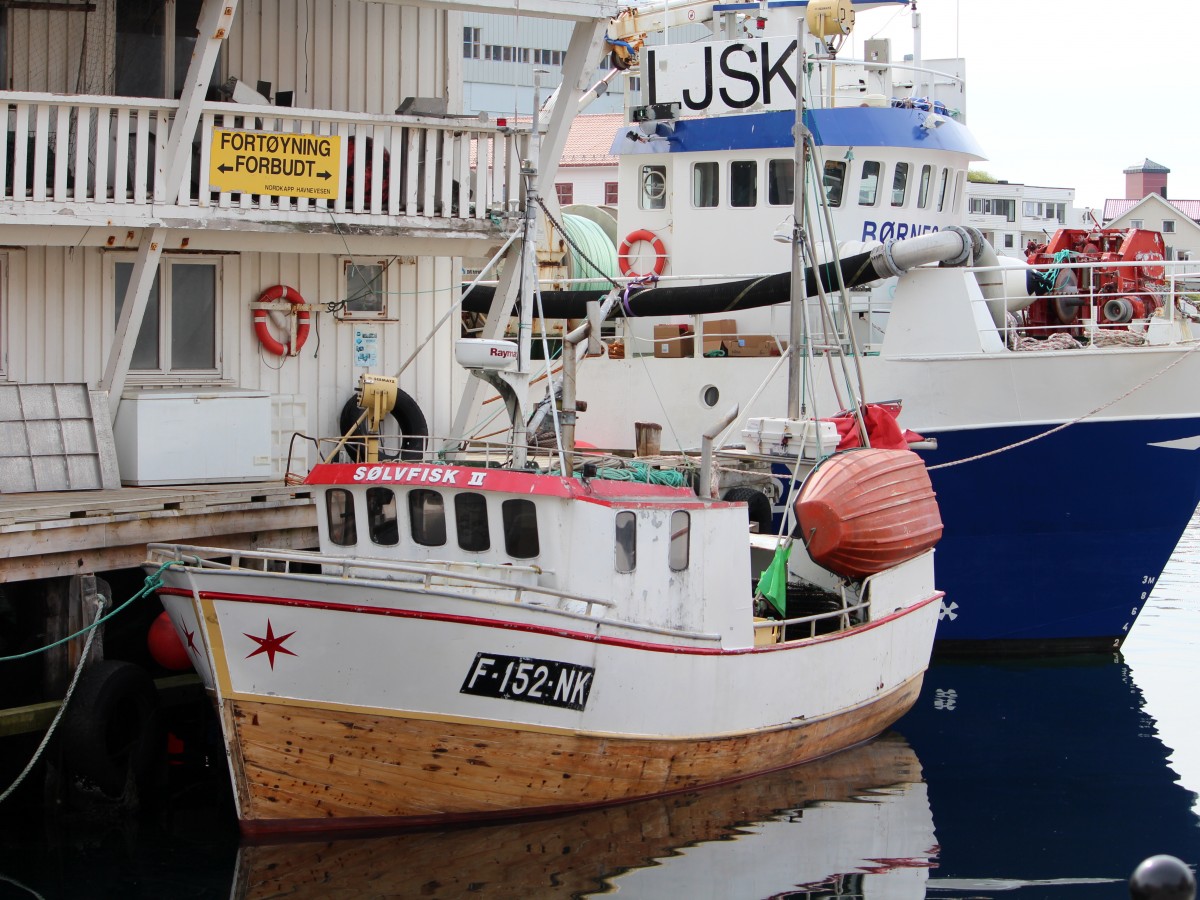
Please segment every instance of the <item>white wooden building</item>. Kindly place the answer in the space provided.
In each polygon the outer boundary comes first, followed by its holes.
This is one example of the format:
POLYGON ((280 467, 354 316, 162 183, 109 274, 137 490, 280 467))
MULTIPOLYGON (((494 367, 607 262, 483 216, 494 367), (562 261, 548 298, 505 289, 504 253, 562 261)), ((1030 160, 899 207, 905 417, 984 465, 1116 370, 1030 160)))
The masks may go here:
MULTIPOLYGON (((525 203, 519 168, 528 151, 528 129, 463 114, 463 15, 506 8, 488 0, 65 0, 53 3, 0 3, 0 68, 6 137, 0 141, 0 605, 22 590, 47 597, 47 620, 23 622, 35 634, 65 634, 79 623, 79 606, 47 625, 66 600, 68 576, 137 569, 149 540, 201 538, 225 547, 310 546, 316 539, 311 499, 283 478, 293 433, 332 435, 362 373, 395 375, 423 413, 431 435, 447 435, 467 377, 453 361, 464 257, 490 256, 514 230, 525 203), (283 293, 275 304, 304 313, 256 313, 251 304, 283 293)), ((564 22, 570 38, 559 67, 564 89, 543 118, 542 161, 556 162, 580 95, 592 82, 612 4, 588 0, 524 0, 522 15, 564 22)), ((537 189, 553 197, 553 164, 538 169, 537 189)), ((312 452, 300 443, 303 471, 312 452)))

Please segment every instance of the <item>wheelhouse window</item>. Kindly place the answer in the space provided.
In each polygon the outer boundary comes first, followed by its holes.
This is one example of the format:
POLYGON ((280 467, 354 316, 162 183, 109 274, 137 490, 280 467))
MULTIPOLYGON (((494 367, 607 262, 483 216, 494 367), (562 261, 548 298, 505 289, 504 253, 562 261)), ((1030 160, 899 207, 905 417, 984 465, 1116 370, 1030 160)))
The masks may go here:
POLYGON ((395 494, 390 488, 372 487, 366 491, 367 512, 370 537, 373 543, 386 546, 396 545, 399 539, 397 509, 395 494))
POLYGON ((730 165, 730 202, 732 207, 739 208, 749 208, 757 205, 758 186, 757 182, 758 166, 756 161, 733 161, 730 165))
POLYGON ((444 504, 442 496, 439 492, 425 489, 416 489, 409 492, 408 499, 410 527, 413 539, 417 544, 425 546, 443 546, 446 542, 446 525, 444 504))
POLYGON ((868 160, 863 163, 860 182, 859 205, 874 206, 878 197, 881 174, 881 164, 877 161, 868 160))
POLYGON ((352 546, 357 544, 357 533, 352 492, 337 488, 326 491, 326 510, 329 538, 335 544, 341 546, 352 546))
MULTIPOLYGON (((951 210, 960 210, 963 192, 964 176, 964 172, 960 170, 955 174, 954 190, 951 210)), ((1010 221, 1015 221, 1015 201, 1013 201, 1012 208, 1013 215, 1010 221)))
MULTIPOLYGON (((217 375, 218 263, 179 258, 168 259, 163 258, 152 284, 130 364, 130 372, 141 373, 217 375)), ((115 300, 114 329, 119 322, 134 263, 117 261, 114 266, 114 288, 115 300)))
POLYGON ((768 204, 778 206, 792 206, 794 202, 794 161, 790 159, 773 159, 768 161, 768 204))
POLYGON ((670 538, 668 553, 669 568, 673 571, 682 571, 687 569, 689 565, 690 531, 690 515, 686 511, 678 510, 671 513, 670 538))
POLYGON ((536 505, 533 501, 522 499, 509 499, 502 503, 502 518, 506 555, 516 559, 528 559, 538 556, 540 551, 537 522, 536 505))
POLYGON ((919 208, 925 209, 929 206, 930 191, 933 175, 933 167, 929 165, 922 166, 917 204, 919 208))
MULTIPOLYGON (((947 196, 947 191, 949 180, 950 169, 942 168, 938 191, 937 209, 940 213, 945 207, 947 196)), ((1015 207, 1015 200, 1013 202, 1015 207)))
POLYGON ((490 536, 487 515, 486 498, 481 494, 473 492, 464 492, 455 495, 454 502, 457 538, 459 547, 463 550, 473 552, 481 552, 490 549, 490 536))
POLYGON ((643 165, 640 170, 640 207, 644 209, 661 209, 666 207, 666 167, 662 165, 643 165))
POLYGON ((719 181, 720 164, 716 162, 702 162, 693 164, 692 183, 693 206, 700 208, 709 208, 718 206, 720 198, 719 181))
POLYGON ((901 207, 905 205, 907 198, 907 192, 910 169, 910 163, 902 162, 896 165, 893 176, 891 203, 892 207, 901 207))
POLYGON ((615 519, 615 568, 618 573, 632 573, 636 567, 636 514, 631 511, 619 511, 615 519))
POLYGON ((827 161, 824 166, 823 177, 823 184, 827 201, 830 206, 837 207, 841 205, 846 175, 846 163, 842 161, 827 161))

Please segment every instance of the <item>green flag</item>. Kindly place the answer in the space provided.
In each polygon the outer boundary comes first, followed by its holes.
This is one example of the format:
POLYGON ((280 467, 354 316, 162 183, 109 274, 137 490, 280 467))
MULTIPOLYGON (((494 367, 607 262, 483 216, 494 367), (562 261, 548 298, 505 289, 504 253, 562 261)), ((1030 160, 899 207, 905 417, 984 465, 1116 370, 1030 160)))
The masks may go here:
POLYGON ((786 617, 787 564, 793 544, 789 541, 778 546, 772 562, 762 574, 756 589, 756 594, 767 598, 782 615, 786 617))

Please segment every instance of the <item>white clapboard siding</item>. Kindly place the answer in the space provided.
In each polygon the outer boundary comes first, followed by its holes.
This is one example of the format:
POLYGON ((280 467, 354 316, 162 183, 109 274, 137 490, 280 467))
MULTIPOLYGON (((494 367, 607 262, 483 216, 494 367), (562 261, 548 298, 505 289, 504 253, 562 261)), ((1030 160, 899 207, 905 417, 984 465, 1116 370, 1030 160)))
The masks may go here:
MULTIPOLYGON (((389 320, 342 320, 326 312, 314 313, 313 329, 298 357, 285 359, 262 352, 253 332, 250 305, 267 288, 277 283, 295 287, 308 302, 327 302, 344 297, 343 256, 327 253, 221 253, 218 336, 222 383, 307 399, 308 433, 330 435, 337 426, 337 417, 365 369, 354 366, 354 329, 370 329, 379 335, 379 365, 370 370, 378 374, 395 374, 456 300, 461 279, 458 261, 447 257, 361 257, 362 261, 388 260, 389 320)), ((18 382, 99 382, 110 347, 117 313, 112 262, 134 260, 132 245, 126 253, 92 246, 34 246, 0 255, 7 278, 8 377, 18 382)), ((416 398, 435 433, 448 434, 453 402, 466 378, 453 360, 452 343, 459 327, 459 315, 451 314, 438 333, 401 376, 401 388, 416 398)), ((127 386, 134 387, 139 382, 135 374, 127 386)))

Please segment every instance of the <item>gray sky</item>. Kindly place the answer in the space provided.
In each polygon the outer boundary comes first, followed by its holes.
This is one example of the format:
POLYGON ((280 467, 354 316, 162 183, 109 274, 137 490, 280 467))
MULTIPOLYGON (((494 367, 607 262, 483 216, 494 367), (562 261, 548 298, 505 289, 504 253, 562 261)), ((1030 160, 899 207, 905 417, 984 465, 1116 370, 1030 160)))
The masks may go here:
MULTIPOLYGON (((1200 7, 1192 0, 1147 0, 1133 5, 1110 0, 919 0, 925 58, 963 57, 966 61, 968 124, 989 158, 975 166, 1002 180, 1076 189, 1076 205, 1101 207, 1105 199, 1124 197, 1124 169, 1148 158, 1169 168, 1168 195, 1171 199, 1200 199, 1200 27, 1200 7)), ((906 7, 865 11, 858 18, 851 55, 861 59, 862 41, 880 30, 893 40, 893 59, 911 49, 911 15, 906 7)))

